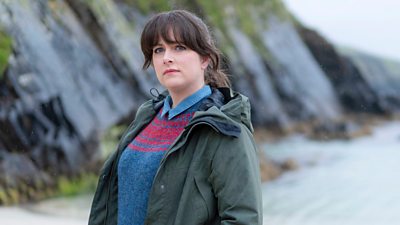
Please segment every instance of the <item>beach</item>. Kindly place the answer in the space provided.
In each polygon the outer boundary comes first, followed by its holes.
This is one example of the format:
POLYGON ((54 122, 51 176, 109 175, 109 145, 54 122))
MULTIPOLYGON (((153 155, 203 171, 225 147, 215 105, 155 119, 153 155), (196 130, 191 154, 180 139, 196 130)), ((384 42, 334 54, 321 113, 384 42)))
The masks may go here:
POLYGON ((87 225, 91 200, 93 196, 90 194, 71 197, 55 198, 32 204, 25 204, 18 206, 4 207, 0 207, 0 216, 2 225, 87 225))

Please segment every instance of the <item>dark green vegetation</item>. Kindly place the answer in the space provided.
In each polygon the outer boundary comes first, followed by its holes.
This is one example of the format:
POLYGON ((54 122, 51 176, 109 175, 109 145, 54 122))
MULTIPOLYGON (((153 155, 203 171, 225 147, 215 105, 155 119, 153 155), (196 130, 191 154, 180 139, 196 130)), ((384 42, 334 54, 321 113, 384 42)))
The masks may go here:
POLYGON ((163 11, 168 10, 170 9, 170 5, 169 1, 165 1, 149 0, 124 0, 126 3, 136 8, 141 12, 144 14, 151 13, 149 12, 156 11, 163 11))
POLYGON ((12 49, 12 40, 10 36, 8 36, 0 27, 0 79, 2 79, 4 71, 6 68, 8 63, 8 59, 11 53, 12 49))
POLYGON ((55 184, 51 185, 46 185, 42 183, 31 184, 25 183, 19 183, 18 187, 6 186, 0 186, 0 205, 10 205, 25 202, 33 201, 51 197, 66 196, 66 197, 73 196, 80 194, 91 193, 95 190, 97 183, 99 177, 95 174, 92 173, 88 174, 83 174, 78 177, 70 178, 64 177, 59 177, 55 184))

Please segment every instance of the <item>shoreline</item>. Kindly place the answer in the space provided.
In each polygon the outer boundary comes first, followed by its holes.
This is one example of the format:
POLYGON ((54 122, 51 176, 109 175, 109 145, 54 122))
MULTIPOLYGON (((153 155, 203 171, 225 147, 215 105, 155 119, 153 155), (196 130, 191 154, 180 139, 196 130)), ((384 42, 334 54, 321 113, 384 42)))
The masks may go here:
POLYGON ((22 207, 14 206, 12 207, 0 207, 0 215, 2 224, 13 225, 27 225, 25 224, 34 225, 87 225, 87 219, 81 218, 72 218, 67 216, 63 216, 46 213, 40 213, 31 211, 22 207))
MULTIPOLYGON (((93 197, 93 193, 69 197, 62 197, 49 199, 35 203, 30 203, 12 206, 0 206, 0 212, 1 224, 14 225, 87 225, 91 202, 93 197)), ((347 140, 337 140, 330 144, 335 144, 339 145, 339 150, 331 151, 327 151, 330 149, 337 149, 332 147, 327 149, 324 154, 315 154, 311 151, 299 151, 294 154, 300 156, 304 159, 299 161, 300 167, 306 165, 304 170, 290 172, 290 174, 301 173, 305 171, 318 171, 317 164, 321 165, 323 158, 329 162, 323 169, 333 165, 333 161, 328 160, 333 159, 342 151, 346 151, 346 157, 353 157, 357 151, 349 151, 342 149, 344 144, 349 144, 347 140), (316 155, 316 157, 309 158, 308 156, 316 155)), ((351 141, 361 144, 360 149, 364 145, 368 146, 372 145, 367 141, 370 137, 374 139, 372 144, 381 143, 385 143, 389 140, 400 140, 399 132, 387 132, 399 126, 400 121, 388 121, 386 125, 381 123, 377 126, 373 126, 374 133, 368 136, 364 136, 360 138, 351 141)), ((315 145, 321 145, 325 142, 307 140, 309 142, 292 142, 287 144, 296 146, 311 142, 315 145)), ((280 151, 280 157, 287 154, 284 152, 280 151)), ((368 156, 364 150, 362 157, 368 156)), ((267 196, 265 192, 267 190, 263 187, 263 194, 267 196)), ((372 151, 370 155, 377 159, 372 151)), ((284 142, 290 141, 290 139, 286 140, 280 140, 284 142)), ((357 162, 356 157, 354 163, 350 163, 351 165, 357 162)), ((264 186, 269 182, 263 182, 264 186)), ((342 156, 337 159, 344 159, 342 156)), ((294 141, 298 140, 294 136, 294 141)), ((286 174, 285 177, 291 177, 286 174)), ((382 168, 378 166, 377 169, 382 168)))
POLYGON ((27 225, 25 224, 34 225, 87 225, 89 216, 90 206, 93 195, 90 194, 71 197, 66 197, 54 198, 35 203, 30 203, 14 206, 0 206, 0 216, 2 224, 13 225, 27 225))

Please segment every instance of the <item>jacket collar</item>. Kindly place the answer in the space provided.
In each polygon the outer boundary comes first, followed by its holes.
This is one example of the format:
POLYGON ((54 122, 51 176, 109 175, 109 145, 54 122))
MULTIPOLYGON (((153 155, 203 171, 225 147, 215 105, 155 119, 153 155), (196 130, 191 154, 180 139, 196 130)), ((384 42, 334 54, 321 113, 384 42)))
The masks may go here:
MULTIPOLYGON (((215 105, 218 109, 219 108, 232 99, 232 92, 230 88, 213 88, 212 90, 212 94, 205 99, 199 107, 198 111, 205 111, 211 107, 215 105)), ((163 106, 163 102, 165 98, 169 95, 167 89, 160 94, 157 95, 152 101, 153 108, 156 112, 157 111, 163 106)))
MULTIPOLYGON (((190 127, 200 123, 208 125, 225 135, 234 137, 238 137, 241 132, 240 123, 242 123, 248 127, 252 132, 253 130, 250 120, 250 115, 249 107, 243 107, 243 102, 249 102, 247 98, 237 93, 233 93, 230 88, 213 88, 212 94, 203 101, 198 110, 187 127, 190 127), (248 110, 248 112, 244 111, 248 110)), ((154 111, 157 112, 163 105, 163 100, 168 96, 168 92, 164 91, 153 99, 152 104, 154 111)))

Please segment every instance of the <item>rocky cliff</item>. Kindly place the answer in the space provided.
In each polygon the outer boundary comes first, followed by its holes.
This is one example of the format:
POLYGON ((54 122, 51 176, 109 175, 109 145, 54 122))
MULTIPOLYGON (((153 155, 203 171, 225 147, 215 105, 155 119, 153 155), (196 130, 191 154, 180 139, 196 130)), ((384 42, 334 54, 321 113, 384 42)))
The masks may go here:
POLYGON ((154 87, 159 89, 153 70, 141 71, 142 59, 139 43, 140 32, 144 23, 153 12, 175 8, 184 8, 194 11, 208 22, 225 57, 225 66, 231 76, 234 88, 249 96, 253 107, 253 121, 255 126, 275 130, 286 131, 300 123, 337 123, 347 112, 358 113, 389 114, 399 113, 400 89, 400 64, 393 62, 388 63, 369 56, 339 52, 320 35, 296 24, 280 0, 263 1, 259 0, 229 2, 224 0, 187 1, 111 0, 0 0, 0 204, 35 198, 45 186, 55 187, 59 176, 73 177, 88 171, 97 171, 99 158, 98 140, 109 126, 132 119, 138 105, 151 96, 149 90, 154 87))

